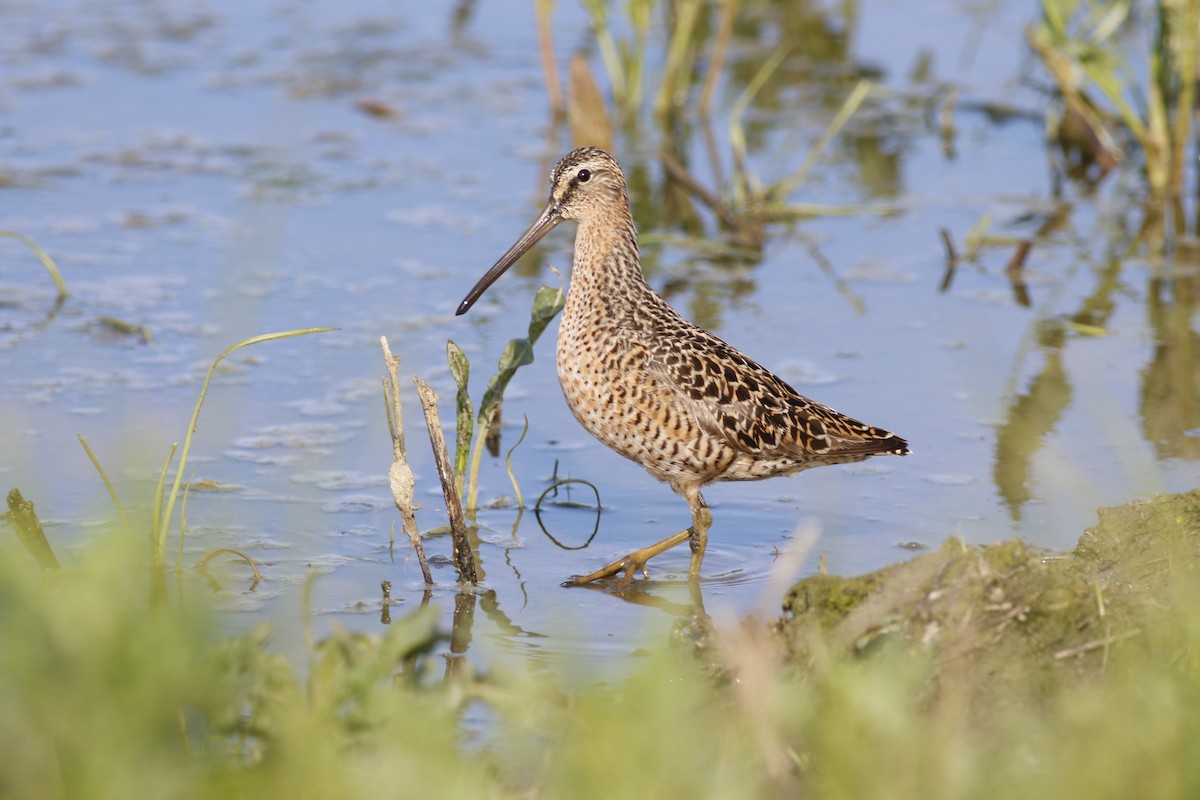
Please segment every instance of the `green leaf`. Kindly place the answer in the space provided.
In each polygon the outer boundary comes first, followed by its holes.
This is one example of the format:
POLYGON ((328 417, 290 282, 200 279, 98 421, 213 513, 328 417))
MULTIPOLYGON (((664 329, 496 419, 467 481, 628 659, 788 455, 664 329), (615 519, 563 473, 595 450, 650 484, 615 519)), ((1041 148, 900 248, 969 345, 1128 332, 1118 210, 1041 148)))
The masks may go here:
POLYGON ((474 429, 473 408, 468 392, 469 360, 461 348, 451 340, 447 340, 447 358, 451 373, 457 386, 456 401, 456 436, 454 470, 459 492, 461 496, 474 429))
MULTIPOLYGON (((550 322, 563 308, 565 301, 561 288, 542 286, 534 297, 527 338, 515 338, 509 341, 500 357, 496 374, 490 378, 476 418, 476 427, 479 439, 485 440, 490 433, 507 386, 519 368, 533 362, 534 358, 533 346, 550 322)), ((466 490, 468 515, 474 512, 477 487, 478 469, 481 457, 481 446, 477 446, 471 460, 466 490)))
POLYGON ((563 309, 565 302, 565 297, 561 289, 543 285, 538 291, 534 299, 528 334, 529 342, 536 342, 549 323, 563 309))

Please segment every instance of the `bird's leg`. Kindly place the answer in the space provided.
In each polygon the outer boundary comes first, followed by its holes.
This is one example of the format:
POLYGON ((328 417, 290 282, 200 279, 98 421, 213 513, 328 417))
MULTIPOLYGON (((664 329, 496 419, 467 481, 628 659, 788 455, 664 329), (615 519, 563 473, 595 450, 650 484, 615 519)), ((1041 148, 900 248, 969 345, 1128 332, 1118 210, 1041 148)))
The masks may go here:
POLYGON ((707 544, 707 531, 712 521, 712 516, 697 487, 685 487, 681 492, 688 500, 692 514, 693 526, 648 547, 640 549, 586 576, 575 576, 561 584, 566 587, 583 585, 623 573, 618 585, 625 587, 637 572, 641 572, 644 578, 649 576, 645 564, 652 558, 686 541, 690 543, 692 555, 689 571, 689 582, 697 583, 701 565, 707 544))
POLYGON ((584 585, 605 578, 612 577, 620 573, 624 573, 618 585, 622 587, 626 586, 636 572, 640 572, 647 578, 646 561, 692 538, 692 532, 690 528, 679 532, 655 544, 638 550, 594 572, 584 576, 574 576, 561 584, 566 587, 584 585))
POLYGON ((691 504, 692 508, 693 526, 689 529, 690 535, 690 546, 692 554, 689 572, 689 580, 694 581, 699 578, 701 565, 707 546, 707 531, 712 522, 712 515, 702 498, 697 495, 697 500, 691 504))

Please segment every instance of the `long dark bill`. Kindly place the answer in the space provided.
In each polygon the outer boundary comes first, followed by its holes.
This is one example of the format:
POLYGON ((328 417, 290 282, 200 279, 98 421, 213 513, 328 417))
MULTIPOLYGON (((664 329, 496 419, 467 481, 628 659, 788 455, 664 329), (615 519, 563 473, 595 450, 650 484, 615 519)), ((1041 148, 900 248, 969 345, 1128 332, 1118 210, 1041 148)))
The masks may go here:
POLYGON ((535 222, 526 230, 512 247, 491 267, 470 291, 459 305, 455 315, 461 315, 468 311, 482 295, 498 278, 547 233, 565 219, 559 213, 558 205, 552 200, 546 207, 535 222))

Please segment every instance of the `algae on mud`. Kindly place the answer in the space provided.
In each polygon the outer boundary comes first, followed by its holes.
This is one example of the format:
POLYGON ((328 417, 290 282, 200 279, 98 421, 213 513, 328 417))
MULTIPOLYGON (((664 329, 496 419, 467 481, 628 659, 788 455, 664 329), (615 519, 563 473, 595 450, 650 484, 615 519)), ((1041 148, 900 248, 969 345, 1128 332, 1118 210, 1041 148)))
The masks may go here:
POLYGON ((937 686, 949 680, 963 681, 978 711, 1015 695, 1050 693, 1068 682, 1104 673, 1113 647, 1141 647, 1168 664, 1187 654, 1188 638, 1175 629, 1188 618, 1179 612, 1181 597, 1200 567, 1200 494, 1200 490, 1100 509, 1098 524, 1084 532, 1073 551, 1053 556, 1015 539, 975 548, 952 538, 936 551, 854 578, 818 574, 800 582, 787 594, 778 628, 796 665, 809 663, 818 650, 828 649, 863 656, 891 643, 926 651, 932 659, 932 679, 937 686))

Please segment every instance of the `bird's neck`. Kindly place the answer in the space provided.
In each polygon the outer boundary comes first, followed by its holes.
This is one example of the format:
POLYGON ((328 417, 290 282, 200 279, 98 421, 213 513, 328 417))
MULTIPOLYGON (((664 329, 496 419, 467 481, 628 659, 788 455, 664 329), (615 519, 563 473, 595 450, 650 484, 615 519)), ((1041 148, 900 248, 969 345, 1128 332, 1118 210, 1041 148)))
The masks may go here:
POLYGON ((636 229, 627 207, 622 214, 600 219, 580 220, 576 236, 571 277, 571 293, 579 297, 587 296, 619 302, 624 299, 631 300, 649 290, 640 265, 636 229))

